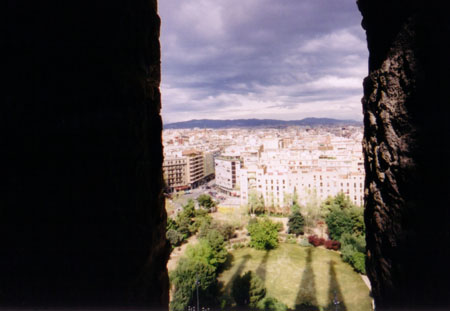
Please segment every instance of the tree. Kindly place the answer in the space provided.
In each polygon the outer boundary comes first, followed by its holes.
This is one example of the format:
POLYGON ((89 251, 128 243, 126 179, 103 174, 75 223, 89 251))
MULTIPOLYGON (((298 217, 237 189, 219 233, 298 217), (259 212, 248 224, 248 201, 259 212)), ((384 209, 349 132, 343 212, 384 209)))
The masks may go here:
POLYGON ((258 193, 255 191, 251 191, 249 194, 248 202, 248 206, 250 210, 251 213, 260 214, 264 213, 265 212, 265 208, 264 199, 262 195, 262 194, 258 196, 258 193))
POLYGON ((176 218, 177 231, 183 234, 183 235, 185 239, 189 237, 191 234, 190 227, 193 222, 193 220, 184 213, 182 212, 178 214, 176 218))
POLYGON ((207 234, 205 238, 205 239, 210 247, 214 258, 213 259, 210 263, 215 266, 219 268, 224 264, 227 258, 227 251, 225 247, 225 243, 223 237, 218 230, 212 229, 207 234))
POLYGON ((187 203, 183 207, 182 215, 183 213, 186 217, 191 218, 195 217, 195 204, 193 200, 191 199, 189 199, 187 203))
POLYGON ((288 224, 288 233, 293 234, 297 235, 296 236, 304 234, 304 228, 305 222, 304 218, 300 212, 298 211, 292 213, 289 217, 288 224))
POLYGON ((266 289, 263 282, 259 276, 255 273, 248 271, 251 275, 250 283, 249 298, 249 306, 253 308, 257 306, 258 302, 263 299, 266 293, 266 289))
POLYGON ((199 291, 203 299, 212 300, 216 297, 217 291, 216 269, 214 266, 210 265, 204 261, 198 260, 198 258, 188 258, 181 258, 176 269, 170 274, 171 283, 174 285, 175 289, 172 300, 170 304, 170 311, 182 311, 186 310, 187 306, 195 301, 194 299, 194 295, 196 288, 196 282, 199 281, 199 291))
POLYGON ((247 228, 251 238, 250 242, 250 246, 256 249, 264 250, 268 250, 277 247, 278 243, 278 231, 279 225, 266 218, 262 220, 258 220, 255 222, 249 223, 248 228, 247 228))
POLYGON ((209 211, 214 208, 217 204, 211 197, 210 195, 206 194, 201 194, 201 195, 197 197, 197 201, 201 207, 202 207, 208 210, 209 211))
POLYGON ((247 271, 243 276, 238 275, 233 281, 232 286, 232 295, 235 301, 238 306, 244 306, 248 305, 253 308, 257 307, 258 302, 263 299, 266 293, 266 290, 262 281, 256 274, 251 271, 247 271))
POLYGON ((251 271, 246 272, 243 276, 238 275, 233 281, 232 286, 232 290, 231 294, 235 301, 238 306, 244 306, 248 304, 249 302, 250 280, 251 276, 251 271))
POLYGON ((178 228, 176 221, 175 222, 172 218, 168 217, 167 220, 166 230, 171 230, 169 229, 177 230, 178 228))
POLYGON ((308 194, 306 199, 305 206, 301 209, 303 213, 305 220, 305 225, 309 227, 315 227, 320 217, 320 200, 315 189, 311 191, 308 191, 308 194))
POLYGON ((184 235, 173 229, 169 229, 166 233, 166 237, 169 241, 170 244, 174 247, 180 245, 182 241, 183 243, 184 237, 184 235))
POLYGON ((330 237, 335 240, 340 240, 342 235, 346 233, 358 235, 363 235, 365 230, 364 220, 363 215, 363 209, 355 206, 349 208, 343 209, 334 205, 326 217, 326 221, 330 237))

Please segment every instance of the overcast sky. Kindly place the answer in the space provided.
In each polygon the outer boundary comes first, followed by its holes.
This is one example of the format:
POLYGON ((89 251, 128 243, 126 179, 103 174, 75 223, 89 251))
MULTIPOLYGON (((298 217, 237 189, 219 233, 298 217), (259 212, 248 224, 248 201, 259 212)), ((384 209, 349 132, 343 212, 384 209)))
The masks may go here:
POLYGON ((367 74, 367 61, 368 55, 364 32, 360 25, 361 17, 354 0, 161 0, 159 4, 159 13, 162 19, 161 32, 162 66, 162 114, 164 122, 168 123, 202 118, 215 119, 266 118, 288 120, 301 119, 307 117, 325 117, 362 120, 361 96, 363 96, 362 81, 367 74))

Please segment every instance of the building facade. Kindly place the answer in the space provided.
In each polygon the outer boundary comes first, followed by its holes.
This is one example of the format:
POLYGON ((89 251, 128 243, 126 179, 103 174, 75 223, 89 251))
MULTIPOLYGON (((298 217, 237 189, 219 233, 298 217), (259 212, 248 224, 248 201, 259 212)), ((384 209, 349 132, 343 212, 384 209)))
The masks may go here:
POLYGON ((215 166, 216 186, 221 190, 226 193, 230 194, 235 193, 239 184, 240 164, 239 157, 230 157, 222 156, 215 159, 215 166))

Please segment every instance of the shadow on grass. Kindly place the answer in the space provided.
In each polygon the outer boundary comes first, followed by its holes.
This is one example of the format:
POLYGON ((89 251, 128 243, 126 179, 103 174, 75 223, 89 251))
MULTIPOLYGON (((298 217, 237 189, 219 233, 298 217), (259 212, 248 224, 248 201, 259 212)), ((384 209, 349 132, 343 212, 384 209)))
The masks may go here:
POLYGON ((344 298, 341 291, 339 283, 337 279, 336 272, 334 267, 335 263, 333 260, 330 260, 329 267, 330 265, 329 272, 329 284, 328 297, 329 303, 327 307, 327 310, 334 311, 346 311, 347 309, 345 303, 344 298))
POLYGON ((220 270, 220 272, 222 272, 231 268, 232 266, 233 260, 234 262, 234 257, 232 253, 229 252, 228 251, 226 260, 220 270))
POLYGON ((260 277, 263 282, 264 283, 265 283, 266 277, 266 268, 269 255, 270 251, 266 251, 266 252, 261 262, 255 272, 260 277))
MULTIPOLYGON (((233 275, 229 280, 225 287, 224 287, 222 292, 225 293, 230 293, 233 281, 237 276, 242 274, 244 268, 248 260, 251 259, 251 255, 248 254, 244 256, 236 271, 233 275)), ((229 265, 231 268, 231 265, 234 260, 234 256, 230 254, 232 256, 227 258, 227 261, 230 260, 229 265)), ((222 286, 224 285, 222 284, 221 284, 222 286)))
POLYGON ((295 310, 310 311, 315 311, 320 309, 317 307, 316 288, 315 283, 314 272, 312 268, 312 252, 313 250, 310 246, 307 250, 307 254, 304 271, 302 275, 300 286, 296 297, 295 304, 295 310))

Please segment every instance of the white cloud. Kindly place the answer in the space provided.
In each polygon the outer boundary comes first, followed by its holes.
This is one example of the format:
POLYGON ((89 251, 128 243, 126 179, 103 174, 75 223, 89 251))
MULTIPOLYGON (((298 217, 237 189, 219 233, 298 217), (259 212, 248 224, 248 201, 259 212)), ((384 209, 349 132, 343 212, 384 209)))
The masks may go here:
POLYGON ((309 40, 305 43, 299 48, 299 52, 310 53, 329 52, 352 52, 361 51, 365 46, 365 42, 360 38, 354 34, 355 30, 354 28, 350 29, 344 29, 338 30, 328 34, 322 35, 313 39, 309 40))

